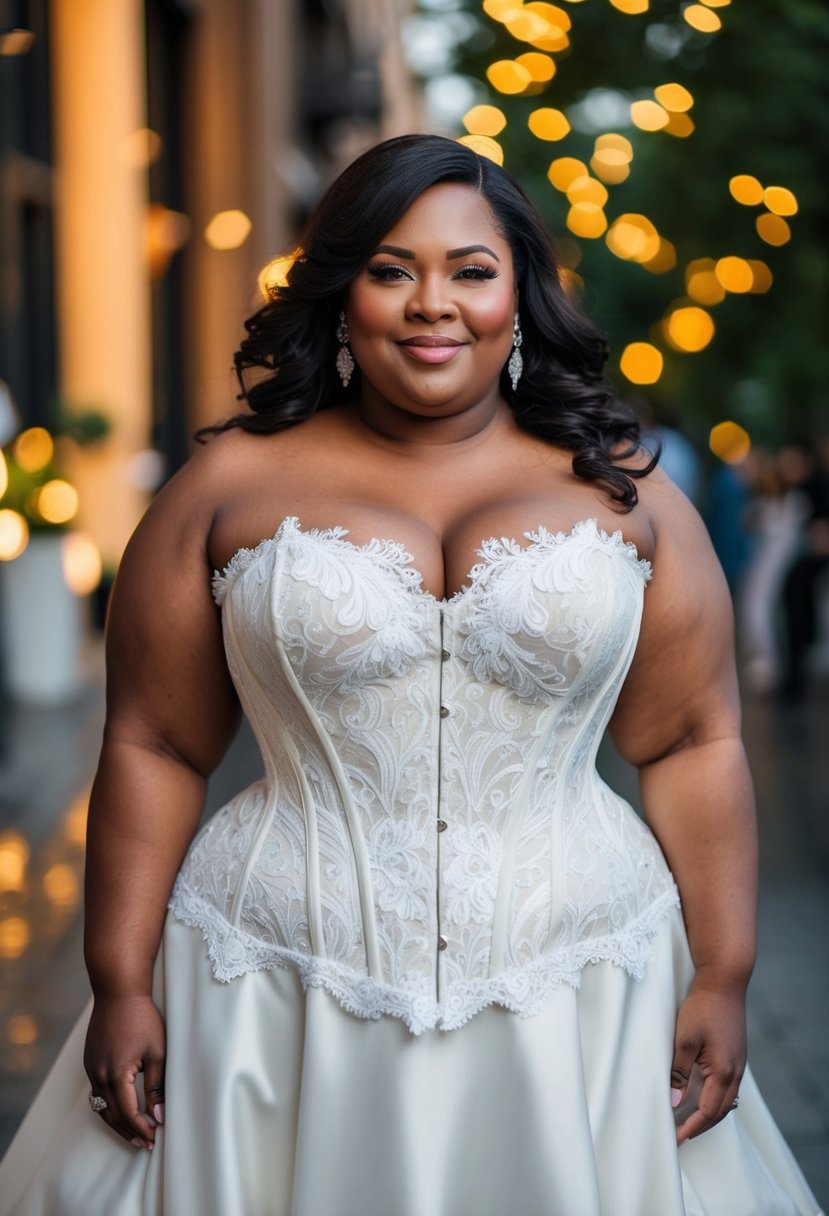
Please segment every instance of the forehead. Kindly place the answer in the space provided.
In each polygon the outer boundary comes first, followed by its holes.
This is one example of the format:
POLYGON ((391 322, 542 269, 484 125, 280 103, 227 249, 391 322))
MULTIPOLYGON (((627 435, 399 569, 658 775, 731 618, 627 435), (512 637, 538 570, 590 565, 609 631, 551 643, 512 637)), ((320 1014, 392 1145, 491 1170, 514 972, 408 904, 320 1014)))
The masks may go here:
POLYGON ((487 200, 471 186, 460 183, 440 183, 425 190, 384 236, 381 243, 405 244, 408 248, 434 246, 444 249, 475 244, 487 244, 500 258, 510 256, 509 245, 487 200))

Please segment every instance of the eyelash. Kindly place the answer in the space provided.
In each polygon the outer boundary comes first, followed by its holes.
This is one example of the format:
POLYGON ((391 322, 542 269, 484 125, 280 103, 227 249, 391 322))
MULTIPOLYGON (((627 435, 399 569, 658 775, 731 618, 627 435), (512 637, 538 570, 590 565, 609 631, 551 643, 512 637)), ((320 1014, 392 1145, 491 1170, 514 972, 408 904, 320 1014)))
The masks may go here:
MULTIPOLYGON (((367 267, 369 275, 376 280, 390 282, 401 281, 394 272, 407 276, 411 274, 406 267, 394 264, 382 264, 367 267)), ((498 272, 488 267, 478 264, 471 263, 462 267, 454 273, 453 278, 467 277, 473 281, 494 279, 498 277, 498 272), (466 272, 472 272, 469 276, 466 272)))

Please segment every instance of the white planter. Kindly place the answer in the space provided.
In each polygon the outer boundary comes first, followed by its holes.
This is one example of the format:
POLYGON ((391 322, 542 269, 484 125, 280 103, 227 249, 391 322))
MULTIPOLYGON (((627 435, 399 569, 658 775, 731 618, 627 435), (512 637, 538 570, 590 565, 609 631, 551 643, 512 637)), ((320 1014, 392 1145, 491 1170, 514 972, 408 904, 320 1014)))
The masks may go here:
POLYGON ((17 701, 40 705, 57 704, 71 698, 81 685, 79 658, 82 632, 81 601, 67 588, 62 565, 62 533, 34 533, 22 555, 10 562, 0 562, 0 624, 2 628, 3 677, 6 693, 17 701))

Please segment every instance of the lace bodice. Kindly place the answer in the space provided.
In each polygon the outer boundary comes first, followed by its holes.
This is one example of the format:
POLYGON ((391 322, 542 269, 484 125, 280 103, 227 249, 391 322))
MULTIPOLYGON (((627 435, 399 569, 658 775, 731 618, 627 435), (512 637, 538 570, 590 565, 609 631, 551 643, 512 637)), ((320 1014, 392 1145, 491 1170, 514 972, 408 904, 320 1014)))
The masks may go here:
POLYGON ((294 966, 305 985, 323 985, 359 1017, 398 1016, 414 1031, 456 1028, 491 1002, 528 1015, 560 982, 575 984, 588 961, 608 959, 641 977, 654 927, 678 896, 656 841, 631 809, 600 780, 594 757, 635 650, 649 565, 618 532, 609 536, 588 519, 566 533, 527 532, 525 545, 506 539, 485 541, 466 587, 443 602, 426 591, 404 548, 389 540, 353 545, 342 528, 304 531, 292 516, 254 550, 242 549, 214 579, 229 669, 261 749, 265 775, 221 809, 192 842, 169 903, 173 914, 204 932, 216 977, 226 981, 259 967, 294 966))

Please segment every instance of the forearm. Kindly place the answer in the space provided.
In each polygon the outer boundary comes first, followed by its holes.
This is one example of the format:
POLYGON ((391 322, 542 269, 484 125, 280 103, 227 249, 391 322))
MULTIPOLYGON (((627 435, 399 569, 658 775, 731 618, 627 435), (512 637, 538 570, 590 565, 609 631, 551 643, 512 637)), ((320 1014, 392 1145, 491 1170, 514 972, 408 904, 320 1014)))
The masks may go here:
POLYGON ((700 981, 709 977, 714 984, 745 989, 753 967, 756 947, 757 843, 753 790, 743 747, 737 735, 683 747, 665 758, 640 768, 640 785, 646 818, 658 839, 679 887, 691 951, 700 981))
POLYGON ((177 870, 197 826, 204 801, 206 778, 168 753, 122 740, 105 742, 91 797, 86 874, 85 958, 95 996, 151 992, 153 967, 166 914, 166 906, 177 870))

